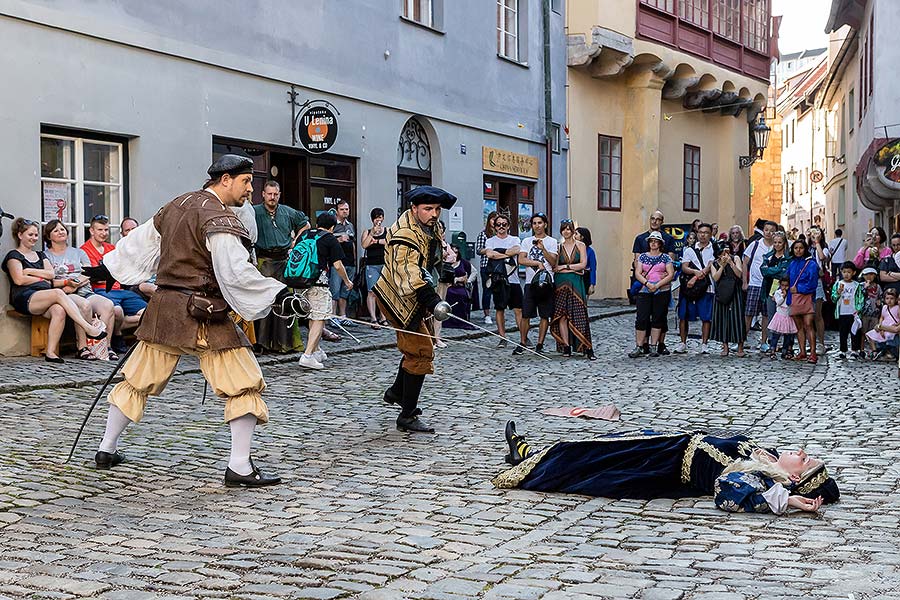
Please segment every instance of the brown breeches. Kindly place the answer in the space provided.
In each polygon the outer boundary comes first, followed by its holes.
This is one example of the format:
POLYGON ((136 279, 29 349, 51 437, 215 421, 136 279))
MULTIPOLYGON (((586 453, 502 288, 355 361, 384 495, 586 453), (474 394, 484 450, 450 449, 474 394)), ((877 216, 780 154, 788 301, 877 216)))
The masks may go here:
POLYGON ((183 354, 191 354, 199 357, 201 370, 216 395, 225 400, 225 422, 229 421, 247 414, 253 414, 259 423, 268 422, 268 409, 260 394, 266 386, 259 366, 254 355, 245 347, 216 351, 178 348, 140 341, 123 367, 124 380, 116 385, 109 393, 108 401, 119 408, 131 421, 136 422, 142 418, 148 395, 161 395, 183 354))
MULTIPOLYGON (((416 331, 418 335, 401 331, 397 331, 397 347, 403 356, 401 367, 408 373, 415 375, 424 375, 434 373, 433 363, 434 359, 434 338, 433 325, 430 319, 422 319, 416 331)), ((389 317, 391 312, 384 309, 380 299, 376 299, 383 314, 388 316, 392 327, 402 330, 402 326, 389 317)))

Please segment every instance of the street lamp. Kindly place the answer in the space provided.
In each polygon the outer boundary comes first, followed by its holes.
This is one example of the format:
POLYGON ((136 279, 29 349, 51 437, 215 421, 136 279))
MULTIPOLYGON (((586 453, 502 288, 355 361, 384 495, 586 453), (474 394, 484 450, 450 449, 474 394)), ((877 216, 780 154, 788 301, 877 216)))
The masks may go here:
POLYGON ((791 168, 786 174, 787 178, 787 183, 791 186, 792 194, 793 198, 793 190, 796 179, 797 172, 792 165, 791 168))
POLYGON ((750 152, 748 156, 739 156, 739 168, 743 169, 748 167, 758 160, 762 158, 769 139, 770 129, 765 123, 764 115, 760 115, 759 120, 749 127, 749 146, 750 152))

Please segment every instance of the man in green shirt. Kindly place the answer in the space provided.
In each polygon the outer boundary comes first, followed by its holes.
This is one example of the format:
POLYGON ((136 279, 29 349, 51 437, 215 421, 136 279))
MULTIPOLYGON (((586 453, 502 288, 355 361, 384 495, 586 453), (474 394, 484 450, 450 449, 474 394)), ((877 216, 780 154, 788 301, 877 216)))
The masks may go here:
MULTIPOLYGON (((269 180, 263 187, 263 203, 254 207, 258 236, 255 246, 258 268, 262 274, 282 281, 288 252, 295 238, 310 227, 308 217, 301 211, 280 204, 281 193, 279 183, 269 180)), ((257 344, 263 349, 273 352, 298 352, 304 349, 298 323, 288 328, 289 322, 276 316, 273 312, 266 317, 255 322, 257 344)))

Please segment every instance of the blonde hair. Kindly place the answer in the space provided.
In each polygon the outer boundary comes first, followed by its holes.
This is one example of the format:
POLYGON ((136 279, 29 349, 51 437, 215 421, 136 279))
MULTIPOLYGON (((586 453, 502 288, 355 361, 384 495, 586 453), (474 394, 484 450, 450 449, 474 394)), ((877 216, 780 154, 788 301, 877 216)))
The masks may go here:
MULTIPOLYGON (((759 473, 779 483, 788 484, 793 482, 789 473, 774 461, 774 457, 769 453, 762 449, 755 449, 749 459, 736 461, 727 466, 723 470, 722 475, 726 475, 733 472, 752 472, 759 473)), ((801 474, 800 481, 804 479, 813 471, 821 466, 817 464, 801 474)))

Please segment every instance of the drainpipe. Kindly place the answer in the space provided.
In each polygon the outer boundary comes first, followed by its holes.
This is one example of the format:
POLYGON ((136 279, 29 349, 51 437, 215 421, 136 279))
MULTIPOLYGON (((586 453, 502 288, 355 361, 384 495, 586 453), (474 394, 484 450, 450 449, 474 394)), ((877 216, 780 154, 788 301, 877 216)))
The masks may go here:
POLYGON ((553 217, 552 204, 553 182, 552 155, 552 133, 553 129, 552 114, 552 90, 551 69, 550 0, 542 0, 543 36, 543 60, 544 82, 545 127, 546 179, 546 211, 551 221, 553 217))

